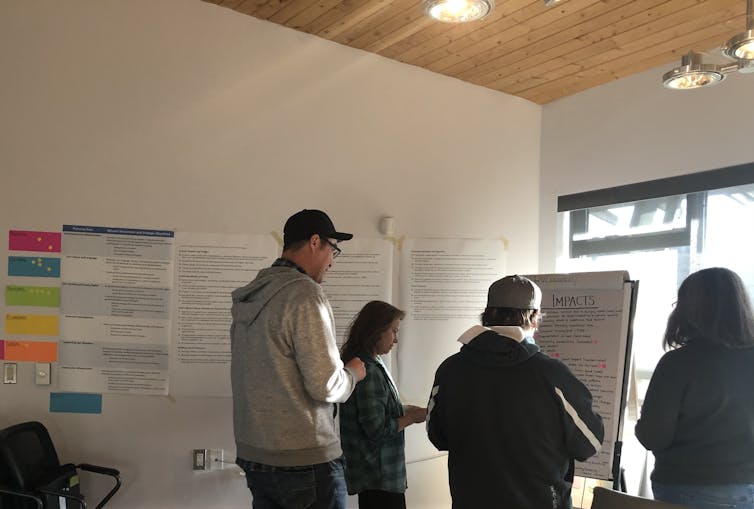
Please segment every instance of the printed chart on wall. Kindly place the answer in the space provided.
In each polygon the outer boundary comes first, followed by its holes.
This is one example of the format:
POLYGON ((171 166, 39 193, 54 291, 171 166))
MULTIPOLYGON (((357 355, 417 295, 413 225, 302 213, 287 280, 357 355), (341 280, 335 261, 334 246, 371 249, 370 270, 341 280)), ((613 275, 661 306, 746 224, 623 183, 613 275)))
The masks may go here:
POLYGON ((168 394, 168 370, 173 270, 173 231, 90 226, 64 225, 61 279, 61 316, 59 358, 59 386, 63 391, 98 393, 168 394))
POLYGON ((231 291, 245 285, 255 278, 259 270, 270 266, 279 251, 279 246, 271 235, 217 234, 208 234, 177 232, 176 237, 176 260, 175 277, 177 290, 174 299, 175 310, 170 374, 171 394, 191 396, 230 396, 230 357, 231 291))
POLYGON ((612 481, 614 453, 620 454, 621 427, 628 379, 627 363, 630 359, 631 340, 630 336, 632 317, 638 286, 637 282, 630 281, 627 271, 586 273, 527 275, 539 285, 543 293, 541 308, 544 318, 535 337, 537 344, 544 353, 565 363, 570 369, 592 392, 594 409, 604 418, 605 438, 601 451, 587 462, 577 463, 576 476, 612 481))
POLYGON ((381 300, 389 302, 392 294, 393 246, 390 241, 381 239, 356 239, 343 243, 343 252, 337 259, 327 273, 322 286, 332 307, 335 321, 337 343, 339 348, 344 344, 350 323, 362 307, 371 300, 381 300))
MULTIPOLYGON (((400 303, 408 313, 402 324, 398 346, 398 386, 405 403, 426 406, 435 370, 445 358, 458 352, 460 348, 457 338, 471 326, 479 323, 479 316, 486 306, 487 290, 491 283, 505 275, 505 247, 502 240, 405 239, 400 257, 400 303)), ((422 426, 412 426, 406 429, 406 461, 414 461, 435 456, 437 452, 428 441, 422 426)))

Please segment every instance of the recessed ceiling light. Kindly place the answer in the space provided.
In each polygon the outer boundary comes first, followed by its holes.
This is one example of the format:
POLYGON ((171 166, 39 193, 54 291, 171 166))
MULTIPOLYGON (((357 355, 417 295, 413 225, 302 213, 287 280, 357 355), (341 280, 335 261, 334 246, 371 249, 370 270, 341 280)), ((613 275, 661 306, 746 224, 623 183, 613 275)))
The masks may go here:
POLYGON ((488 15, 494 8, 494 0, 425 0, 424 4, 426 13, 433 18, 439 21, 449 23, 458 23, 474 21, 482 19, 488 15))

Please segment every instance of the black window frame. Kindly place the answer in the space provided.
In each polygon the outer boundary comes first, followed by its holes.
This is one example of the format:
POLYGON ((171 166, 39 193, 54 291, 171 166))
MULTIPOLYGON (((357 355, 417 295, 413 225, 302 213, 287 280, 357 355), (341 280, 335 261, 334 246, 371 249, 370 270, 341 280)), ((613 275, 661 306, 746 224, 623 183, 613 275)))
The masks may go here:
POLYGON ((652 250, 687 246, 700 253, 703 249, 707 198, 707 192, 712 190, 754 183, 754 162, 740 165, 690 174, 604 189, 560 196, 558 198, 558 212, 569 212, 570 225, 569 238, 569 254, 570 258, 622 253, 643 250, 652 250), (660 232, 612 236, 596 239, 574 240, 574 235, 587 232, 589 208, 622 204, 673 196, 686 197, 686 223, 684 228, 660 232))

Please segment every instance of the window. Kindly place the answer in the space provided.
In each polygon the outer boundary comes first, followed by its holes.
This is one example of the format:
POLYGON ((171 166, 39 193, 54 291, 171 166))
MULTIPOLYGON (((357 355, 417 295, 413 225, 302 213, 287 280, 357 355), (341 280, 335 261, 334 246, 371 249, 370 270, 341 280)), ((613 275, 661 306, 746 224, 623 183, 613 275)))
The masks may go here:
POLYGON ((637 308, 634 323, 633 347, 638 386, 638 397, 642 398, 654 367, 663 353, 662 339, 668 315, 676 298, 678 285, 691 273, 706 267, 724 266, 738 273, 747 286, 750 296, 754 296, 754 230, 754 164, 733 168, 737 185, 716 189, 720 183, 731 183, 731 178, 720 178, 722 172, 731 177, 731 168, 705 173, 707 189, 699 189, 700 184, 687 185, 701 174, 690 176, 563 197, 570 205, 561 214, 564 236, 564 254, 558 259, 557 268, 559 272, 574 272, 612 270, 627 270, 632 278, 639 280, 637 308), (608 200, 634 197, 642 193, 648 194, 648 198, 612 203, 608 200), (682 189, 685 185, 691 190, 657 197, 669 189, 682 189), (674 181, 669 188, 662 188, 669 181, 674 181), (580 203, 587 204, 581 208, 574 206, 580 203))

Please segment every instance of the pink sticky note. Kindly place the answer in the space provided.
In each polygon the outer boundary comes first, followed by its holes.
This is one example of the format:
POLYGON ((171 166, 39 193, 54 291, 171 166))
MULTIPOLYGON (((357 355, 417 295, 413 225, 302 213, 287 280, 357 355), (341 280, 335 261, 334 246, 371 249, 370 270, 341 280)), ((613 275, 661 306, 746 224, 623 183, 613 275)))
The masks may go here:
POLYGON ((61 232, 44 232, 32 231, 10 230, 9 235, 8 250, 13 251, 48 252, 61 252, 61 232))

